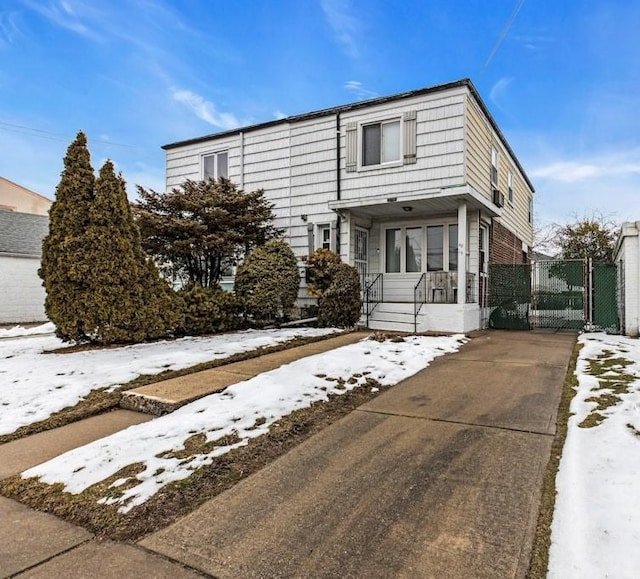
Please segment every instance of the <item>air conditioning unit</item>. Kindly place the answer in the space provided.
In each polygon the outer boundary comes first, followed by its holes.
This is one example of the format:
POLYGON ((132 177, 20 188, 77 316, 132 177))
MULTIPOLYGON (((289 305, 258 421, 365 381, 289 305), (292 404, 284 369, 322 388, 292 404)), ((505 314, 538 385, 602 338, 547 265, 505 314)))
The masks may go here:
POLYGON ((494 188, 493 191, 493 202, 496 206, 501 207, 505 206, 504 205, 505 199, 504 194, 499 191, 499 190, 494 188))

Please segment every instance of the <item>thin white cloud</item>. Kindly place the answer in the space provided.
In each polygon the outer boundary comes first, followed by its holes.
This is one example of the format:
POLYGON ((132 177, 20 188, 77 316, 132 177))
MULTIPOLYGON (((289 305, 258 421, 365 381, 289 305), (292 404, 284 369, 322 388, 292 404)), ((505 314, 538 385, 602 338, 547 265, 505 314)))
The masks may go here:
POLYGON ((540 52, 547 49, 555 42, 555 38, 541 34, 526 34, 524 35, 513 35, 512 40, 520 44, 528 50, 535 52, 540 52))
POLYGON ((377 92, 365 88, 363 84, 358 81, 352 80, 348 81, 344 84, 344 88, 348 91, 354 94, 359 100, 365 99, 374 98, 378 96, 377 92))
POLYGON ((356 59, 360 56, 360 52, 357 39, 359 35, 360 28, 360 24, 353 14, 353 10, 349 0, 321 0, 321 7, 327 20, 333 31, 337 41, 342 47, 345 53, 351 58, 356 59))
POLYGON ((181 103, 194 113, 200 119, 217 128, 228 130, 236 128, 245 123, 240 120, 232 113, 225 113, 219 112, 214 104, 203 97, 189 90, 184 90, 172 89, 172 98, 177 102, 181 103))
POLYGON ((281 110, 277 110, 273 112, 273 115, 276 120, 281 120, 287 118, 288 115, 281 111, 281 110))
POLYGON ((81 2, 68 0, 54 1, 45 2, 41 0, 25 0, 25 4, 30 8, 54 24, 62 28, 69 30, 89 39, 96 40, 101 40, 101 36, 96 32, 96 28, 90 25, 85 24, 84 20, 99 20, 99 15, 94 6, 89 6, 81 2))
POLYGON ((506 91, 509 86, 512 82, 514 78, 502 77, 497 81, 491 89, 489 95, 490 100, 496 104, 499 104, 500 99, 506 91))
POLYGON ((16 37, 20 34, 20 31, 17 23, 19 15, 15 12, 2 12, 0 15, 0 43, 11 44, 16 37))
POLYGON ((628 177, 635 177, 640 175, 640 153, 636 151, 634 160, 628 153, 612 156, 608 155, 587 160, 563 161, 554 162, 533 169, 529 174, 534 178, 539 178, 568 183, 577 183, 592 179, 607 177, 623 178, 628 177))

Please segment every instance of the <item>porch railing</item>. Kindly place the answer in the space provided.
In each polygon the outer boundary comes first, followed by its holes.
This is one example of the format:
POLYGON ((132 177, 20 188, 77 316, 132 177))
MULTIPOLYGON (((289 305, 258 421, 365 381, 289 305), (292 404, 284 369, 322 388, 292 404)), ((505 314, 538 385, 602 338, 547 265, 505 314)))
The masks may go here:
POLYGON ((369 317, 377 305, 383 301, 383 273, 378 274, 368 274, 363 275, 363 312, 365 316, 367 328, 369 325, 369 317))
POLYGON ((426 273, 422 273, 421 277, 417 283, 414 288, 414 332, 418 333, 417 332, 417 320, 419 313, 427 298, 426 273))

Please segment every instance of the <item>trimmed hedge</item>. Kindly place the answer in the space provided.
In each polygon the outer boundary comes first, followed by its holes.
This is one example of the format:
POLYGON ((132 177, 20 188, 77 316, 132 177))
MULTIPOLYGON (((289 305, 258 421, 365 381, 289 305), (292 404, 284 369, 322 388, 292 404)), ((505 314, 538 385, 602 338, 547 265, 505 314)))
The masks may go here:
POLYGON ((300 280, 300 276, 295 255, 287 243, 281 240, 271 240, 263 245, 256 248, 247 255, 244 261, 238 269, 234 284, 236 295, 244 302, 246 314, 257 322, 269 322, 285 319, 290 315, 298 295, 300 280))
POLYGON ((183 303, 184 320, 178 332, 183 335, 195 335, 210 334, 238 329, 242 326, 242 303, 234 295, 219 288, 203 288, 197 284, 189 288, 177 292, 182 299, 183 303))
POLYGON ((360 318, 362 307, 360 277, 356 268, 343 263, 332 266, 332 277, 330 285, 319 300, 318 325, 326 327, 353 327, 360 318))

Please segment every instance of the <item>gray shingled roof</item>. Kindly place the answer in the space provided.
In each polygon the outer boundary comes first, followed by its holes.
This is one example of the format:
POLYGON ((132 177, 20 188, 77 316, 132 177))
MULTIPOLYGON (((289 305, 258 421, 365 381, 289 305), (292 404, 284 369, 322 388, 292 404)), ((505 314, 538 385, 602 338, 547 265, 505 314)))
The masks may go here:
POLYGON ((0 210, 0 254, 5 253, 34 256, 41 256, 42 240, 47 235, 49 219, 45 216, 14 212, 4 210, 0 210))

